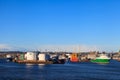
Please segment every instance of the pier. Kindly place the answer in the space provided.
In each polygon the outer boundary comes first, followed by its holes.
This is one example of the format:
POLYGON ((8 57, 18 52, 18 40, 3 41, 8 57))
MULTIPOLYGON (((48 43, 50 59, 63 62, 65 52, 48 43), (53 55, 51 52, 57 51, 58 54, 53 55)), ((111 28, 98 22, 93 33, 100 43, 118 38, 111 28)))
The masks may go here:
POLYGON ((18 61, 13 61, 15 62, 23 64, 53 64, 53 62, 51 61, 40 61, 28 60, 20 61, 22 60, 16 60, 18 61))

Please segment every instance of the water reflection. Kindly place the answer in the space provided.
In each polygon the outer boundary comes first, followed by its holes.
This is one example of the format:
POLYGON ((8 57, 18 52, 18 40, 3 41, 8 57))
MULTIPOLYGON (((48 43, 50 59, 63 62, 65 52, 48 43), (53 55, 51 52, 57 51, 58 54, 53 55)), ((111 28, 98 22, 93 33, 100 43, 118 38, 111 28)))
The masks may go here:
POLYGON ((33 64, 26 64, 27 69, 28 68, 31 68, 35 65, 33 64))
POLYGON ((44 68, 45 64, 38 64, 39 68, 42 69, 44 68))

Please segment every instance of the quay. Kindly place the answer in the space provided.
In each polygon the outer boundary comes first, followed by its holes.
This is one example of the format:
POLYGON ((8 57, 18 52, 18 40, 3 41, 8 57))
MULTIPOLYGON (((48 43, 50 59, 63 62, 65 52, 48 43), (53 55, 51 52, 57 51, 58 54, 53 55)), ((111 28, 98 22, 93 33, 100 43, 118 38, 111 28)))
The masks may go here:
POLYGON ((53 62, 51 61, 40 61, 28 60, 20 61, 22 60, 18 60, 13 62, 24 64, 53 64, 53 62))

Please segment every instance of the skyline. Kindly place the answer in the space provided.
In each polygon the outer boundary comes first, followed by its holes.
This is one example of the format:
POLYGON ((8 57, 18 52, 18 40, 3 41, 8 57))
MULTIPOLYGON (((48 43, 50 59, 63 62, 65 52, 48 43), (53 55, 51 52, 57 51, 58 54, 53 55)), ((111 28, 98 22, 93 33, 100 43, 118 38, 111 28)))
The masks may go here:
POLYGON ((63 49, 63 51, 68 50, 69 52, 72 48, 72 52, 77 50, 73 49, 79 46, 81 51, 95 51, 93 50, 102 51, 119 51, 120 47, 120 36, 119 38, 120 30, 120 17, 120 13, 119 8, 120 10, 119 0, 56 0, 11 0, 13 1, 7 0, 0 0, 0 38, 0 50, 30 50, 51 49, 51 50, 55 48, 58 49, 63 49))

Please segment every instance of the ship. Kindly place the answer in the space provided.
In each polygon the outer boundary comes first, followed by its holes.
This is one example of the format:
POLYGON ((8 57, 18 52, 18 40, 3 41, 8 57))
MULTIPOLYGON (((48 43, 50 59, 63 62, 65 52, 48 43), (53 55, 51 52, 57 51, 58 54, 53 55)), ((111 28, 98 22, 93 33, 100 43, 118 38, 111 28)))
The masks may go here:
POLYGON ((13 60, 12 56, 9 54, 7 54, 6 57, 6 61, 9 62, 13 60))
POLYGON ((70 61, 73 62, 78 62, 79 61, 78 56, 78 54, 76 53, 72 53, 71 56, 70 61))
POLYGON ((106 54, 100 54, 98 58, 97 56, 95 59, 90 60, 90 62, 96 63, 100 63, 104 64, 109 63, 110 59, 106 54))

